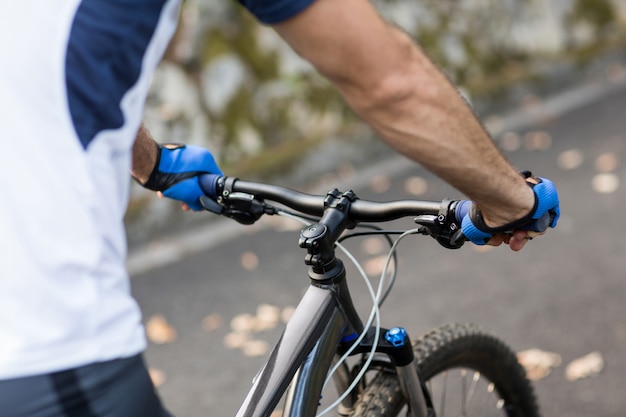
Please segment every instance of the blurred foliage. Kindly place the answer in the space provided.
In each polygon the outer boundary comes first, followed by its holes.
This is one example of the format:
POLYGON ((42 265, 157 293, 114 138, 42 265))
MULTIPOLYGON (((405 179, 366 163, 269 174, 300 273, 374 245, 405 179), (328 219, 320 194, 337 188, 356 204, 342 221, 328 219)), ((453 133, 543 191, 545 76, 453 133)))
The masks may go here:
POLYGON ((606 28, 616 22, 616 13, 614 5, 608 0, 576 0, 571 15, 571 21, 585 21, 592 25, 596 29, 601 30, 606 28))
POLYGON ((523 13, 530 0, 515 1, 485 0, 478 1, 440 0, 423 0, 416 3, 420 6, 413 13, 414 20, 407 23, 399 14, 406 11, 402 7, 397 14, 392 11, 401 3, 397 0, 379 0, 377 4, 380 11, 391 21, 401 26, 410 33, 425 53, 448 74, 455 84, 463 87, 473 94, 478 94, 493 90, 498 90, 502 79, 516 79, 520 74, 519 68, 529 60, 528 51, 514 47, 511 43, 510 31, 517 17, 523 13))
POLYGON ((623 40, 623 29, 619 27, 619 21, 617 12, 614 4, 609 0, 576 0, 570 12, 566 17, 566 29, 569 35, 569 47, 575 51, 574 59, 581 63, 585 63, 589 61, 608 45, 612 45, 623 40), (588 40, 581 42, 577 40, 576 32, 583 32, 592 33, 588 40))
MULTIPOLYGON (((373 0, 386 19, 407 31, 431 59, 443 69, 452 81, 476 99, 500 94, 519 81, 531 79, 537 75, 537 68, 562 59, 585 61, 605 45, 623 36, 623 26, 614 4, 608 0, 514 0, 373 0), (560 15, 554 15, 554 10, 565 11, 560 15), (551 34, 553 46, 547 44, 551 34)), ((209 122, 212 141, 220 144, 219 158, 223 164, 236 164, 254 148, 253 153, 263 152, 291 141, 311 140, 315 144, 322 137, 342 134, 342 129, 348 129, 357 121, 329 83, 308 67, 285 70, 285 61, 292 60, 276 35, 268 37, 269 29, 261 27, 246 10, 234 2, 220 5, 223 16, 214 20, 203 29, 198 45, 199 55, 197 59, 201 72, 226 55, 234 55, 244 68, 245 78, 218 111, 203 103, 202 108, 209 122), (250 140, 245 143, 241 140, 244 129, 250 140), (251 147, 251 140, 261 143, 251 147)), ((198 7, 192 0, 187 6, 198 7)))
MULTIPOLYGON (((217 59, 228 54, 235 54, 244 66, 247 79, 230 98, 224 111, 216 112, 207 109, 207 116, 211 121, 214 131, 222 135, 221 163, 241 166, 242 149, 239 140, 242 127, 254 129, 263 140, 262 148, 274 148, 274 155, 285 154, 284 149, 293 149, 287 154, 296 154, 296 147, 284 143, 291 142, 302 144, 302 140, 316 141, 328 131, 311 128, 310 121, 318 119, 329 112, 337 114, 346 114, 347 112, 335 91, 328 82, 312 71, 306 71, 289 74, 282 73, 280 67, 281 58, 275 45, 263 45, 259 32, 264 30, 244 8, 233 5, 229 15, 229 19, 211 27, 207 32, 202 55, 203 65, 208 66, 217 59)), ((246 165, 258 165, 247 160, 246 165)))
MULTIPOLYGON (((166 60, 155 76, 145 115, 148 126, 159 141, 182 141, 206 146, 213 150, 225 173, 247 178, 290 174, 303 158, 327 139, 351 137, 357 145, 371 146, 367 132, 329 83, 295 55, 273 31, 258 24, 246 10, 233 1, 185 0, 179 28, 166 56, 166 60)), ((626 0, 372 0, 387 20, 406 30, 453 82, 468 93, 474 103, 494 102, 521 82, 536 79, 552 64, 566 62, 586 63, 605 49, 624 42, 624 15, 626 0)), ((129 237, 139 239, 151 230, 156 230, 179 214, 177 204, 167 206, 155 204, 152 195, 135 186, 128 217, 129 237)))

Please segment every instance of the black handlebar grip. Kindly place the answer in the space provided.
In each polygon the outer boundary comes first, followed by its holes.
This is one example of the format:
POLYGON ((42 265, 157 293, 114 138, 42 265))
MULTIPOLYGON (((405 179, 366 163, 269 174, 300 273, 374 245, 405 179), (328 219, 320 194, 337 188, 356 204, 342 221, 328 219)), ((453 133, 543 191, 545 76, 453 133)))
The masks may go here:
POLYGON ((217 198, 217 183, 221 176, 216 174, 201 174, 199 177, 199 184, 203 192, 209 197, 213 199, 217 198))

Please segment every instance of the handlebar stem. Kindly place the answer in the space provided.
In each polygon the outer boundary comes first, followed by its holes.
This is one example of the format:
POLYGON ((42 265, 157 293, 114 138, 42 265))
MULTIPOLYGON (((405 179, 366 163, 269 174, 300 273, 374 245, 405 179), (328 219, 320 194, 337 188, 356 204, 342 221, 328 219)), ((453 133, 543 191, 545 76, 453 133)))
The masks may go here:
POLYGON ((336 188, 327 194, 324 200, 324 212, 318 224, 307 227, 301 233, 299 243, 300 247, 307 249, 307 255, 305 259, 305 263, 311 266, 315 275, 325 276, 327 272, 333 269, 336 263, 335 248, 335 243, 344 230, 355 227, 356 223, 349 216, 351 204, 358 199, 353 191, 348 191, 342 194, 336 188))

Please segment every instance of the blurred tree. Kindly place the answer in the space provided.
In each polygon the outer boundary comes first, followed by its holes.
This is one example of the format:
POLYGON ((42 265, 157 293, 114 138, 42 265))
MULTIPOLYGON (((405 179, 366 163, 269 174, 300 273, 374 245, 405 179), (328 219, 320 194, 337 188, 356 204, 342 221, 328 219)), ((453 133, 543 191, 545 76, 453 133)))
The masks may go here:
MULTIPOLYGON (((272 31, 260 25, 242 8, 234 2, 203 2, 192 0, 185 3, 179 31, 166 58, 182 67, 201 92, 199 104, 210 128, 212 141, 221 145, 221 157, 225 162, 239 160, 240 156, 304 138, 319 138, 353 123, 354 119, 331 87, 288 49, 272 31), (248 139, 242 142, 242 131, 248 139)), ((600 43, 616 28, 617 16, 611 0, 375 0, 375 4, 386 18, 411 34, 423 49, 450 77, 454 82, 474 96, 498 92, 532 72, 533 63, 564 52, 571 53, 573 44, 581 49, 600 43), (570 34, 573 30, 583 33, 580 26, 589 27, 596 36, 592 40, 570 34)))
MULTIPOLYGON (((316 146, 325 138, 348 137, 354 140, 364 140, 363 128, 332 87, 292 51, 272 30, 257 23, 248 12, 233 1, 186 0, 182 8, 179 28, 155 77, 146 108, 145 121, 156 137, 163 141, 180 141, 210 146, 228 173, 248 177, 261 173, 288 172, 308 150, 316 146)), ((386 18, 409 33, 429 56, 474 100, 507 91, 519 81, 532 76, 537 69, 559 60, 593 56, 604 46, 624 37, 623 23, 613 1, 625 8, 622 0, 372 0, 386 18)), ((153 197, 135 187, 130 213, 153 197)), ((139 233, 146 228, 138 224, 130 233, 139 233)), ((163 213, 154 208, 152 219, 162 217, 163 213)), ((143 219, 150 218, 143 209, 143 219)))

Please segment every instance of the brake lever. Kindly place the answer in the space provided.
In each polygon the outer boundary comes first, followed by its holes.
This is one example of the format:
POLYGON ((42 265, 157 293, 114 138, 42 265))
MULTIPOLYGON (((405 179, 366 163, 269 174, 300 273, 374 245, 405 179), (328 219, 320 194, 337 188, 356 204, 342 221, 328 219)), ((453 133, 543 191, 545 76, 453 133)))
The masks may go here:
POLYGON ((216 201, 209 197, 205 195, 202 195, 199 200, 203 208, 218 215, 223 213, 224 209, 225 208, 216 201))
POLYGON ((219 197, 217 202, 207 196, 200 196, 200 204, 207 210, 233 219, 241 224, 248 225, 254 224, 264 213, 272 214, 266 208, 266 206, 262 200, 257 200, 254 195, 236 192, 227 193, 219 197))
POLYGON ((421 225, 420 232, 428 235, 436 239, 439 244, 448 249, 457 249, 463 246, 466 240, 467 240, 463 234, 459 223, 455 217, 455 209, 458 202, 447 199, 443 199, 438 215, 423 215, 417 216, 414 220, 416 223, 421 225))

